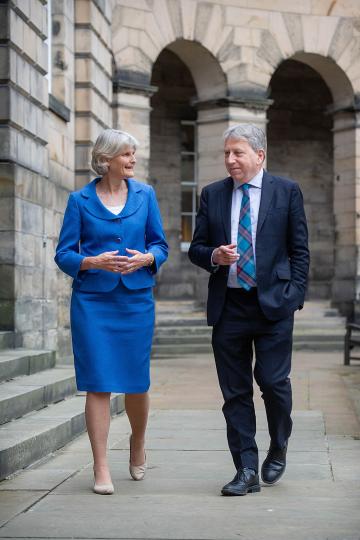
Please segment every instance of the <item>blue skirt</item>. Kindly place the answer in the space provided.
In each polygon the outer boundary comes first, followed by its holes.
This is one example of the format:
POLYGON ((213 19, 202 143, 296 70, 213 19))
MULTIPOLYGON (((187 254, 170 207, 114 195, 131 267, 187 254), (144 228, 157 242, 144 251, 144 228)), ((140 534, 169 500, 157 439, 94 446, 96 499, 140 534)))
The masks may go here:
POLYGON ((71 301, 71 328, 77 387, 79 391, 102 392, 137 393, 147 392, 150 385, 150 357, 155 318, 152 288, 133 290, 127 289, 120 280, 119 285, 115 289, 105 293, 86 292, 73 289, 71 301))

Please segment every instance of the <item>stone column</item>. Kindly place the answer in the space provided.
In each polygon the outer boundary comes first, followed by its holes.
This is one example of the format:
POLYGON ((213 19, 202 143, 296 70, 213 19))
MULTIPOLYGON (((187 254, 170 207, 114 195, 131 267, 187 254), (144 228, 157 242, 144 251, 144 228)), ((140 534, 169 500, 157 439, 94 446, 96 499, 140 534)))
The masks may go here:
POLYGON ((150 142, 150 114, 151 108, 150 103, 150 99, 153 93, 157 91, 157 87, 146 84, 135 83, 123 80, 115 74, 113 86, 114 95, 113 104, 113 128, 128 132, 138 140, 139 144, 136 155, 137 159, 136 170, 136 178, 141 181, 148 182, 149 178, 150 142))
POLYGON ((74 54, 74 30, 75 4, 74 0, 51 0, 52 30, 51 53, 52 62, 51 71, 51 93, 49 97, 49 184, 47 188, 48 198, 48 206, 45 210, 47 229, 47 263, 45 284, 46 304, 49 319, 45 321, 47 337, 54 336, 57 359, 62 363, 67 359, 72 359, 70 332, 69 312, 71 279, 58 269, 53 259, 62 223, 64 210, 70 191, 75 190, 75 117, 74 113, 75 91, 74 54))
POLYGON ((76 145, 75 150, 76 187, 79 188, 86 184, 94 175, 90 168, 91 158, 91 150, 96 139, 101 130, 112 126, 112 61, 111 38, 111 2, 100 2, 96 0, 76 0, 75 5, 75 112, 76 119, 75 130, 76 145))
POLYGON ((0 4, 0 32, 2 43, 0 50, 0 77, 3 82, 0 89, 0 231, 0 330, 15 330, 17 345, 33 348, 46 346, 44 328, 45 305, 44 292, 44 269, 46 265, 46 250, 45 223, 46 187, 48 179, 48 113, 48 82, 45 78, 47 71, 47 48, 45 41, 47 34, 47 7, 45 2, 34 0, 30 2, 10 2, 0 4))
POLYGON ((345 110, 335 110, 334 115, 334 205, 335 227, 335 261, 334 278, 332 288, 332 300, 335 306, 339 308, 344 315, 352 316, 355 297, 356 303, 360 303, 360 226, 359 222, 360 200, 360 133, 359 112, 352 108, 345 110))
MULTIPOLYGON (((224 178, 228 175, 224 163, 223 141, 222 136, 224 131, 232 125, 240 123, 251 123, 257 125, 266 131, 266 111, 273 101, 265 98, 225 97, 219 99, 196 103, 198 111, 198 182, 199 194, 204 186, 211 182, 224 178)), ((196 296, 199 301, 204 301, 207 293, 207 275, 203 272, 198 271, 196 285, 196 296)))

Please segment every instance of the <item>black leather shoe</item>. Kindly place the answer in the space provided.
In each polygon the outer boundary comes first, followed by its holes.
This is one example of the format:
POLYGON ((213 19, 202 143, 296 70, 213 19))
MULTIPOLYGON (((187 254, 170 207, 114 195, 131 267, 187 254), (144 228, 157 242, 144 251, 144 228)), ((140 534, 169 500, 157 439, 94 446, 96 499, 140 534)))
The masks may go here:
POLYGON ((242 496, 251 493, 260 492, 260 487, 258 474, 252 469, 246 468, 239 468, 239 469, 233 480, 224 486, 221 491, 222 495, 227 496, 242 496))
POLYGON ((287 444, 282 449, 270 446, 267 456, 264 461, 262 465, 261 472, 261 477, 264 483, 269 484, 273 484, 277 482, 281 477, 285 471, 286 467, 286 460, 287 444))

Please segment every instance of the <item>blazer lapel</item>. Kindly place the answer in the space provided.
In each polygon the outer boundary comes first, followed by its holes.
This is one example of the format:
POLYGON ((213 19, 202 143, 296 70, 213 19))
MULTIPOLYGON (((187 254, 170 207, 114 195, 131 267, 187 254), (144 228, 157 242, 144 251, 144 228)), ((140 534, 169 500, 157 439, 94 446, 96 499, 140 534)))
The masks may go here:
POLYGON ((127 217, 136 212, 142 203, 144 198, 141 196, 142 188, 138 183, 131 180, 127 180, 128 184, 128 194, 126 203, 124 208, 119 215, 114 214, 105 207, 97 195, 96 190, 96 185, 100 178, 96 178, 81 190, 81 194, 86 200, 85 205, 84 205, 88 212, 97 217, 104 220, 114 220, 120 218, 127 217))
POLYGON ((220 204, 221 208, 222 220, 224 228, 226 241, 228 245, 231 243, 231 212, 232 200, 233 186, 234 186, 232 178, 229 177, 224 180, 224 188, 221 192, 220 204))
POLYGON ((126 182, 128 182, 128 195, 126 203, 124 208, 120 214, 120 217, 127 217, 135 213, 139 208, 144 201, 143 190, 139 183, 130 179, 126 182))
POLYGON ((274 191, 273 177, 265 171, 264 172, 262 183, 261 196, 257 228, 257 235, 258 235, 262 227, 268 211, 270 206, 274 191))

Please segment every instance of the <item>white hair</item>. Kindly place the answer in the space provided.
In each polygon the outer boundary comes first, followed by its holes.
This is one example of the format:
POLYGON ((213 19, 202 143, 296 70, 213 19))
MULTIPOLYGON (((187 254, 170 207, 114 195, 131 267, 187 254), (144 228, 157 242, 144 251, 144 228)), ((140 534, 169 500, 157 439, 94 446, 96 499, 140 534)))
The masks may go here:
POLYGON ((97 138, 92 153, 91 167, 98 174, 102 176, 108 172, 108 162, 120 153, 127 147, 131 147, 135 150, 138 146, 138 141, 133 136, 126 132, 113 129, 104 129, 97 138))
POLYGON ((224 143, 229 139, 244 140, 248 142, 248 143, 255 152, 262 150, 266 153, 266 144, 267 146, 266 136, 265 132, 260 128, 253 124, 238 124, 228 128, 223 135, 224 143))

